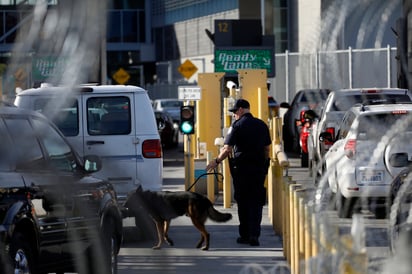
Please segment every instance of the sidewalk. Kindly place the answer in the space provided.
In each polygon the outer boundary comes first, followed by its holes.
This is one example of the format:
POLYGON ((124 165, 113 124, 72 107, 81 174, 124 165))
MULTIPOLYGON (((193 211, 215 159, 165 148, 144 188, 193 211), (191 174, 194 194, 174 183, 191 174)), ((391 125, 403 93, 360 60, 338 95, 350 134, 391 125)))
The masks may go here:
MULTIPOLYGON (((204 251, 194 248, 200 236, 196 228, 191 223, 190 218, 183 216, 172 220, 169 235, 174 241, 175 245, 171 247, 164 245, 160 251, 151 249, 156 240, 141 242, 132 242, 124 244, 120 251, 119 262, 119 274, 128 273, 126 270, 132 265, 138 269, 139 274, 152 273, 194 273, 199 274, 222 273, 228 274, 249 273, 289 273, 288 266, 283 255, 282 238, 274 232, 268 217, 268 207, 264 208, 260 246, 254 247, 235 243, 238 236, 238 223, 237 208, 234 202, 230 208, 223 208, 223 202, 222 193, 218 193, 215 209, 224 212, 229 212, 234 216, 228 223, 218 223, 208 220, 206 225, 211 237, 210 250, 204 251), (261 271, 252 271, 248 268, 257 268, 261 271)), ((164 172, 164 190, 183 190, 183 178, 184 170, 183 166, 165 165, 164 172)))

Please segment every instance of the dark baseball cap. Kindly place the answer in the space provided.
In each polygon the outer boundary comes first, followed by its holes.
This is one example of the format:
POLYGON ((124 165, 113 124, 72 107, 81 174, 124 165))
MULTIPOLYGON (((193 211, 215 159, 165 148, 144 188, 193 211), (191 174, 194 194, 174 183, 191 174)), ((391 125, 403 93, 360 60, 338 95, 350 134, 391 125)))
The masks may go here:
POLYGON ((229 109, 230 112, 236 112, 239 108, 243 108, 248 109, 250 108, 250 105, 248 101, 244 99, 237 99, 235 103, 232 108, 229 109))

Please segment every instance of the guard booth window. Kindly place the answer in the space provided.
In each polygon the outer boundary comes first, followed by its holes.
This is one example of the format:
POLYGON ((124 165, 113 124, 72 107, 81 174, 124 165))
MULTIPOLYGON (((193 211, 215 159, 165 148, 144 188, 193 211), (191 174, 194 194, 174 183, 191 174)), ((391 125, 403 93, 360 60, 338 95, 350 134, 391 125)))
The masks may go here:
POLYGON ((126 135, 131 133, 131 124, 130 101, 128 97, 120 96, 116 96, 114 97, 95 97, 87 99, 87 129, 89 135, 126 135))

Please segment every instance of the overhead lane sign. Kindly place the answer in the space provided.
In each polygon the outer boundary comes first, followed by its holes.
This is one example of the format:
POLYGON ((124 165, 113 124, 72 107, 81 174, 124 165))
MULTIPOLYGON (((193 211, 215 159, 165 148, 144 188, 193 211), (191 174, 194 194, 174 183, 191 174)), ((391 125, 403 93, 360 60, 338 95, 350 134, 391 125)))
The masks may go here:
POLYGON ((236 74, 238 69, 266 69, 268 77, 274 77, 275 73, 274 58, 274 52, 272 48, 238 48, 232 47, 234 48, 216 48, 214 58, 215 72, 223 72, 231 74, 236 74))

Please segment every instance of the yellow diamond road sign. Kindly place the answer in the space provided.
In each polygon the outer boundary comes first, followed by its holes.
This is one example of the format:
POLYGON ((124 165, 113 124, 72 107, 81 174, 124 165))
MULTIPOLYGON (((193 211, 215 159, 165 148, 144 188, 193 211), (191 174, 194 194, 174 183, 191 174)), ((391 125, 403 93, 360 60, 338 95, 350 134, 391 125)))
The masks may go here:
POLYGON ((178 71, 182 74, 181 75, 187 79, 188 79, 194 75, 197 71, 198 69, 191 61, 187 59, 185 62, 178 67, 178 71))
POLYGON ((121 85, 126 83, 130 78, 130 76, 128 72, 122 68, 121 68, 115 72, 113 76, 113 78, 117 83, 121 84, 121 85))

